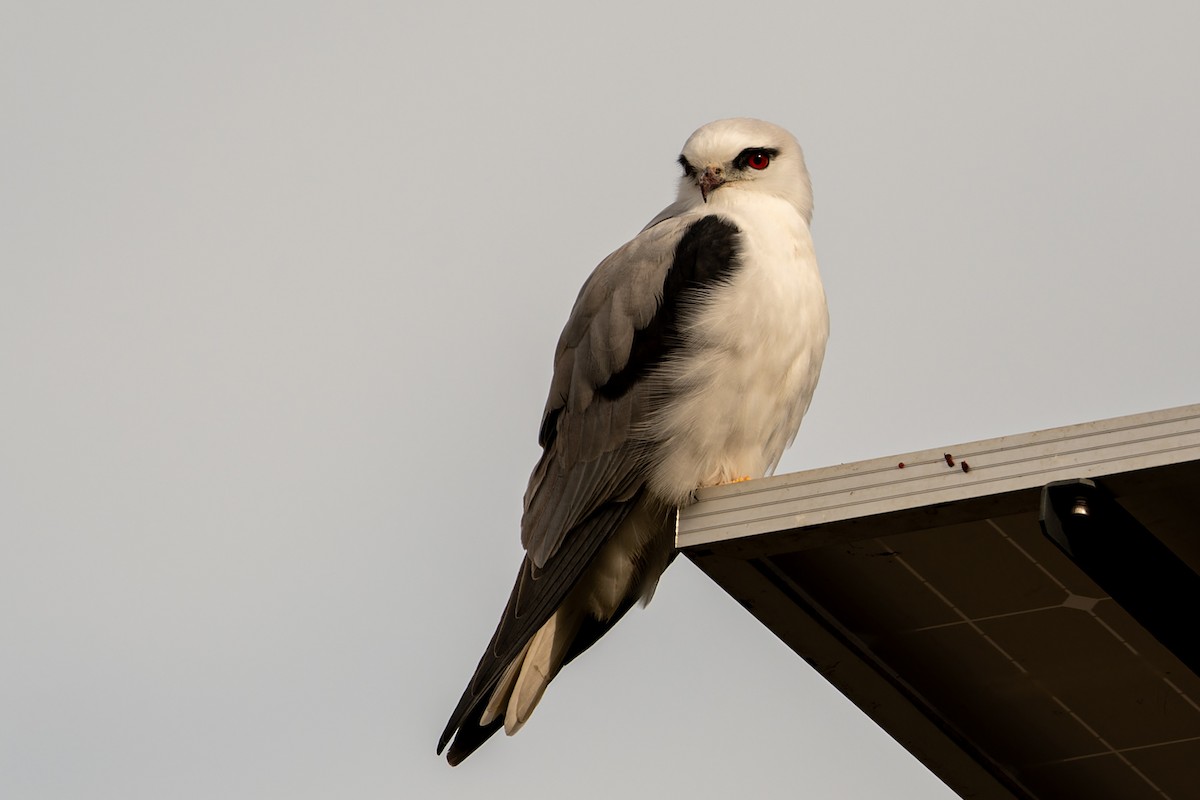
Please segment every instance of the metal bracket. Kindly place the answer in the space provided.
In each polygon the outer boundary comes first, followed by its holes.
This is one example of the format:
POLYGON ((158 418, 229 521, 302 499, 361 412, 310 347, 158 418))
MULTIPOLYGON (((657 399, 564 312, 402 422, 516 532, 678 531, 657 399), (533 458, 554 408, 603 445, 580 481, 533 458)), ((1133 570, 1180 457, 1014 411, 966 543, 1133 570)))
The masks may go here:
POLYGON ((1042 488, 1040 521, 1043 533, 1118 604, 1198 676, 1200 669, 1200 576, 1132 515, 1102 486, 1093 480, 1079 479, 1051 482, 1042 488))

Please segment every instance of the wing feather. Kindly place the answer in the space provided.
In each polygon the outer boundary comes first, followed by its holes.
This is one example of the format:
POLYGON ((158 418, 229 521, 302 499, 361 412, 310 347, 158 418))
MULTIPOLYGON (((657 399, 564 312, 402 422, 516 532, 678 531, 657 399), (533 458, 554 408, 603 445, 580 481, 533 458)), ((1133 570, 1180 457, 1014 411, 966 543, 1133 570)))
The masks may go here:
POLYGON ((607 504, 573 532, 545 569, 537 568, 527 556, 523 559, 518 576, 497 628, 439 741, 438 752, 443 750, 453 736, 454 742, 449 757, 452 763, 458 763, 498 729, 502 721, 485 726, 479 725, 492 689, 510 663, 562 602, 591 560, 633 508, 635 502, 607 504))
POLYGON ((651 391, 645 380, 631 384, 618 393, 606 392, 606 387, 628 367, 635 343, 655 317, 662 300, 662 288, 687 222, 671 220, 644 232, 601 262, 583 287, 556 348, 555 370, 542 422, 540 440, 544 450, 526 491, 522 524, 522 542, 535 564, 545 565, 571 530, 607 500, 626 500, 644 479, 647 463, 646 443, 634 436, 638 422, 645 419, 650 409, 651 391))

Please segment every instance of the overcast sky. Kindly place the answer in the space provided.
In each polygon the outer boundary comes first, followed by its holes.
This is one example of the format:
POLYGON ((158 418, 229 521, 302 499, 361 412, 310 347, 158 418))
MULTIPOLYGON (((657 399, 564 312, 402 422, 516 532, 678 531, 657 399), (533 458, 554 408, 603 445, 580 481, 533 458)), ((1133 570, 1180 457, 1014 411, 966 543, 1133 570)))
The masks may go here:
POLYGON ((648 610, 635 612, 556 681, 519 737, 494 739, 457 770, 434 756, 434 744, 498 618, 520 560, 518 521, 556 339, 583 278, 672 199, 680 145, 703 122, 746 114, 788 126, 804 145, 817 199, 813 231, 831 308, 832 332, 821 387, 781 473, 1200 401, 1197 361, 1200 9, 1195 3, 648 3, 558 4, 131 2, 10 2, 0 14, 0 707, 0 796, 7 798, 267 798, 952 797, 943 785, 691 565, 677 560, 648 610))

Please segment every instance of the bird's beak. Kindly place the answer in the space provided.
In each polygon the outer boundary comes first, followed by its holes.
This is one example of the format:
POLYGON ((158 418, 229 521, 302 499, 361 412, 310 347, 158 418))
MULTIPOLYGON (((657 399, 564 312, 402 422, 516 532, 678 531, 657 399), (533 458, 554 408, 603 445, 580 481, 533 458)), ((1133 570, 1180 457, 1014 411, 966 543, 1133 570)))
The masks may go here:
POLYGON ((705 169, 704 173, 700 176, 698 181, 703 200, 706 202, 710 193, 725 183, 722 167, 710 165, 705 169))

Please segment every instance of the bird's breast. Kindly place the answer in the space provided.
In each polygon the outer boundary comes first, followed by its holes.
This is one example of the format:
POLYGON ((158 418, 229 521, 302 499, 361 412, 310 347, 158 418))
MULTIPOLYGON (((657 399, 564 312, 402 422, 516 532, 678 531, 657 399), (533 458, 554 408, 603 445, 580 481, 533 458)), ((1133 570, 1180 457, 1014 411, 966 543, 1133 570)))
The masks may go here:
POLYGON ((682 345, 661 374, 663 401, 653 418, 654 462, 651 489, 672 503, 683 503, 697 487, 769 475, 794 437, 815 389, 828 335, 827 307, 809 232, 803 220, 789 208, 767 203, 721 214, 737 226, 737 264, 727 281, 707 289, 681 320, 682 345))

